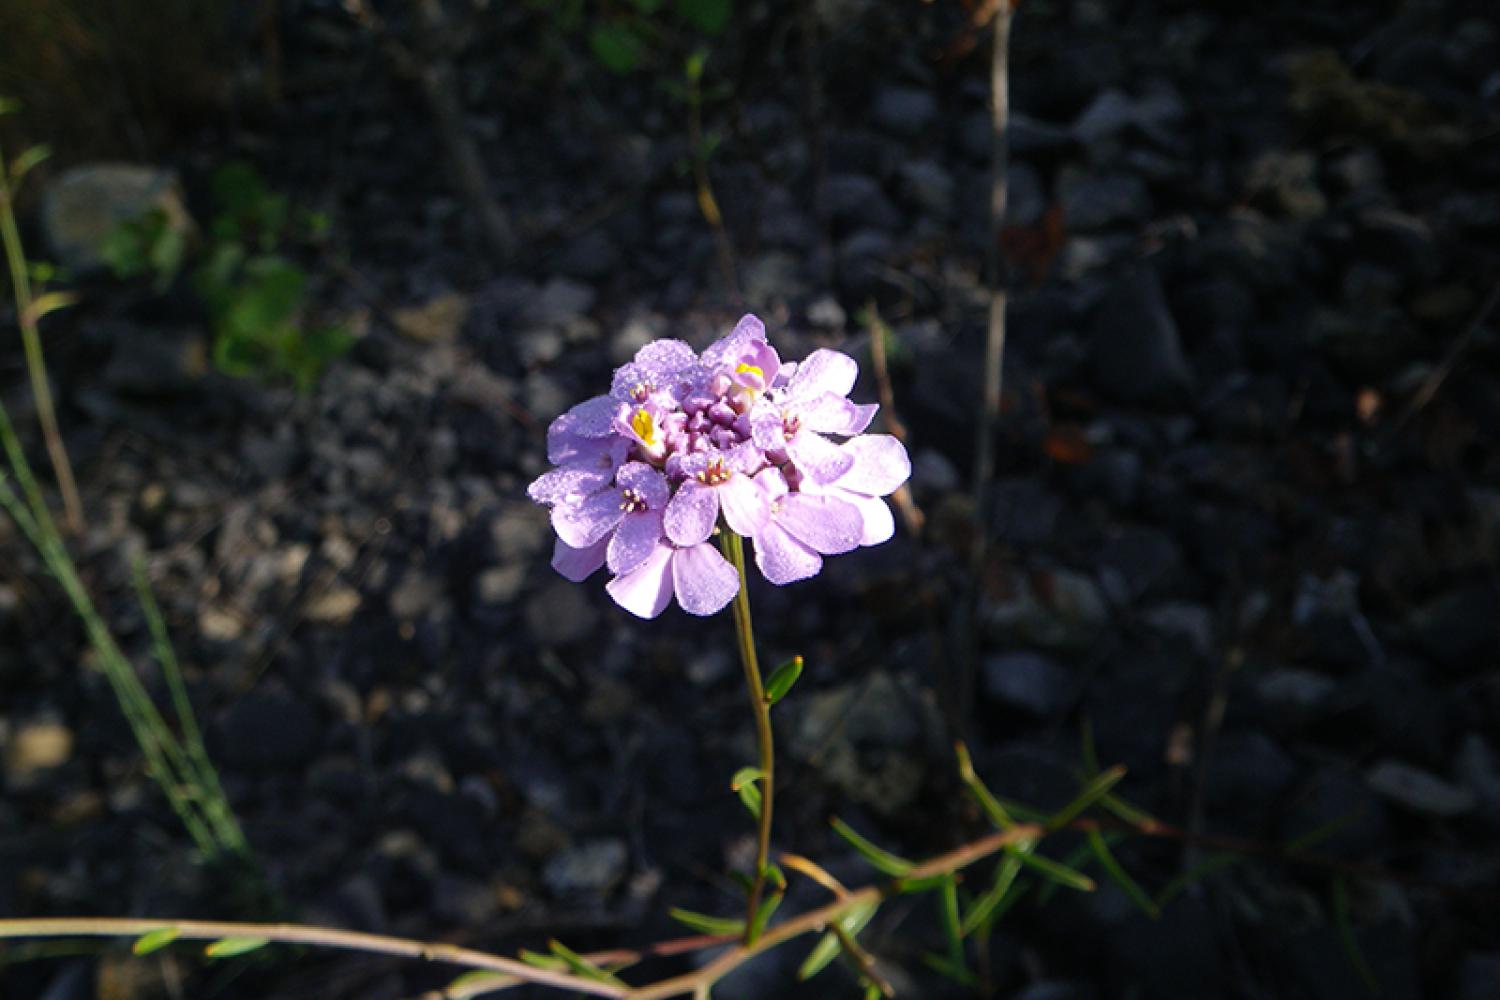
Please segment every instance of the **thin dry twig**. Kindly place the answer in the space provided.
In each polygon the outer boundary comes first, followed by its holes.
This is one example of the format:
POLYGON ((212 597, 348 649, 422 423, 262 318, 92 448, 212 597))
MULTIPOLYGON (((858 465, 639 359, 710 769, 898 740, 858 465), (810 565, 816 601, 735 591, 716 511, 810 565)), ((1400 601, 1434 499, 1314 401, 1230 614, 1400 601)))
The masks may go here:
MULTIPOLYGON (((705 995, 708 988, 757 955, 804 934, 823 932, 854 908, 874 904, 903 891, 904 881, 955 872, 993 855, 1017 841, 1040 838, 1045 832, 1037 825, 1024 825, 977 840, 914 867, 905 878, 865 887, 835 901, 766 929, 753 945, 736 944, 696 971, 647 985, 632 987, 538 967, 513 959, 455 945, 306 925, 84 917, 0 920, 0 939, 103 937, 136 937, 170 928, 181 938, 190 940, 255 939, 409 958, 505 974, 525 983, 567 989, 587 995, 632 1000, 668 1000, 676 997, 705 995)), ((666 954, 723 944, 724 938, 709 936, 663 944, 643 954, 666 954)), ((490 982, 488 993, 504 985, 490 982)))
POLYGON ((883 996, 892 999, 895 995, 894 987, 877 969, 874 957, 836 920, 828 926, 845 953, 854 961, 863 979, 875 984, 883 996))

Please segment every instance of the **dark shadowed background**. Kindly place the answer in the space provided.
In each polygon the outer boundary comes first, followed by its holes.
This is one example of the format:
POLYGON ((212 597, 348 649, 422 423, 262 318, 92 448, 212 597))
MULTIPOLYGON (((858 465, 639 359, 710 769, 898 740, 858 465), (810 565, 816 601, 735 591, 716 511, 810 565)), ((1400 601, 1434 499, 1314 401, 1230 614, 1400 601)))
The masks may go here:
MULTIPOLYGON (((24 103, 0 128, 5 151, 52 145, 17 202, 29 248, 82 298, 43 325, 61 422, 88 520, 72 547, 86 583, 154 692, 162 688, 130 577, 130 555, 144 553, 215 761, 264 873, 203 864, 152 781, 64 598, 8 518, 0 531, 0 916, 94 914, 284 918, 456 941, 509 952, 558 937, 580 951, 673 937, 667 906, 728 913, 740 898, 722 872, 749 859, 754 837, 727 780, 755 751, 728 617, 637 620, 551 570, 548 519, 523 490, 545 467, 545 426, 652 338, 681 337, 700 347, 754 310, 785 358, 832 345, 861 360, 860 399, 878 398, 870 337, 881 336, 895 411, 907 430, 922 530, 833 560, 814 581, 750 593, 765 660, 803 653, 808 673, 777 715, 784 772, 776 840, 857 885, 872 877, 825 823, 836 812, 892 850, 923 857, 983 833, 983 817, 962 796, 950 744, 964 735, 994 789, 1055 808, 1074 790, 1085 729, 1103 761, 1130 767, 1120 792, 1189 835, 1122 843, 1119 858, 1152 893, 1197 874, 1153 922, 1115 888, 1022 902, 999 926, 990 948, 988 995, 1016 1000, 1500 997, 1500 109, 1500 9, 1481 0, 1387 2, 1022 0, 1012 28, 1009 211, 1001 240, 1011 292, 1003 410, 979 530, 973 479, 990 247, 990 37, 961 0, 530 0, 7 1, 0 8, 0 92, 24 103), (1309 834, 1325 865, 1279 856, 1309 834)), ((211 966, 186 949, 135 960, 121 947, 0 948, 0 996, 17 1000, 414 997, 453 975, 410 963, 282 950, 211 966)), ((892 906, 863 938, 907 998, 972 996, 922 965, 941 940, 936 911, 892 906)), ((858 995, 840 968, 795 989, 796 945, 721 985, 718 999, 858 995)), ((13 315, 0 306, 0 389, 45 471, 13 315)))

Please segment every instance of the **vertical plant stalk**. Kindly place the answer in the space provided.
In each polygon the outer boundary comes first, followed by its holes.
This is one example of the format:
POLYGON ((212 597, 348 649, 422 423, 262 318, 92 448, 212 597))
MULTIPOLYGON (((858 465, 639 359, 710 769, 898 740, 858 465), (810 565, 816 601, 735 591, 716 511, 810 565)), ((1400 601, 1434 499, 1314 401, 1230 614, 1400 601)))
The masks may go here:
MULTIPOLYGON (((249 857, 249 847, 204 753, 200 770, 166 723, 102 619, 81 580, 5 407, 0 403, 0 447, 9 465, 9 474, 0 466, 0 503, 40 555, 70 601, 141 750, 150 776, 157 782, 197 848, 207 857, 227 851, 249 857)), ((26 266, 10 201, 9 175, 0 160, 0 232, 13 279, 16 305, 24 329, 35 338, 37 303, 26 280, 26 266)), ((192 713, 184 697, 176 702, 179 715, 190 723, 192 713)), ((41 367, 39 341, 36 346, 34 376, 41 367)), ((196 725, 192 724, 191 736, 201 746, 196 725)), ((157 647, 169 649, 160 634, 157 647)), ((45 371, 41 368, 41 386, 46 388, 45 371)), ((39 408, 49 397, 38 394, 39 408)), ((28 340, 28 360, 34 357, 28 340)))
POLYGON ((768 864, 773 812, 774 772, 774 746, 769 704, 765 692, 756 652, 748 595, 748 580, 741 536, 727 529, 721 529, 720 540, 721 548, 738 573, 740 586, 733 605, 737 640, 748 693, 755 721, 759 754, 758 767, 763 772, 755 864, 747 905, 745 943, 747 947, 754 945, 755 925, 763 894, 768 864))
POLYGON ((964 608, 964 621, 954 643, 960 651, 954 709, 960 734, 967 732, 978 657, 978 622, 990 523, 988 484, 994 473, 994 440, 1001 413, 1004 353, 1006 336, 1007 279, 1002 239, 1007 207, 1008 129, 1009 105, 1008 64, 1011 24, 1017 0, 993 0, 993 22, 991 76, 992 155, 990 205, 990 237, 987 260, 990 294, 988 321, 982 368, 982 395, 977 432, 973 482, 975 533, 970 569, 970 592, 964 608))
POLYGON ((65 523, 71 535, 81 534, 83 523, 82 508, 71 465, 59 430, 35 313, 35 302, 26 268, 26 260, 15 216, 8 161, 0 151, 0 237, 3 241, 32 390, 45 444, 63 502, 65 523))
POLYGON ((977 507, 982 508, 985 486, 993 472, 993 438, 1001 411, 1003 360, 1006 337, 1007 278, 1002 246, 1002 236, 1007 212, 1008 126, 1009 109, 1008 56, 1014 0, 998 0, 994 14, 991 74, 992 102, 992 151, 988 266, 990 289, 990 303, 983 366, 983 396, 976 454, 974 487, 977 507))

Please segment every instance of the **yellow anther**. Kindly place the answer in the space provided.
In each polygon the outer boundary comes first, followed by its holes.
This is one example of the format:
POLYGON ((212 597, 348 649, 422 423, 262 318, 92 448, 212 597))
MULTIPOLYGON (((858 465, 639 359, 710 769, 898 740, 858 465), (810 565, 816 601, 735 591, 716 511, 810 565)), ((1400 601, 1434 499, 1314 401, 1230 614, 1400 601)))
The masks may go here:
POLYGON ((735 370, 736 374, 751 374, 764 381, 764 372, 760 367, 744 363, 740 363, 735 370))
POLYGON ((649 446, 655 446, 655 422, 649 411, 643 408, 637 410, 631 420, 631 427, 638 437, 649 446))

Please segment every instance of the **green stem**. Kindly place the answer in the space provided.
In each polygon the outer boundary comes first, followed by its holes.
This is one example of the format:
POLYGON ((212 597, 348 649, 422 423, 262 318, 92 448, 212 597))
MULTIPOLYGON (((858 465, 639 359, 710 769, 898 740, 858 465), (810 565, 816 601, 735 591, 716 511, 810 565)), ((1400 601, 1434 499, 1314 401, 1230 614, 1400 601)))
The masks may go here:
POLYGON ((65 520, 71 533, 76 535, 82 532, 82 508, 72 470, 58 425, 39 334, 33 309, 34 302, 23 248, 14 212, 7 162, 0 150, 0 237, 8 263, 29 377, 45 443, 64 505, 65 520))
POLYGON ((759 816, 756 859, 747 906, 745 943, 747 947, 755 944, 756 916, 761 904, 768 865, 774 794, 774 746, 769 704, 765 692, 756 652, 748 595, 748 583, 742 538, 726 528, 720 531, 720 547, 738 573, 740 586, 734 602, 734 615, 739 651, 756 727, 762 792, 759 816))

